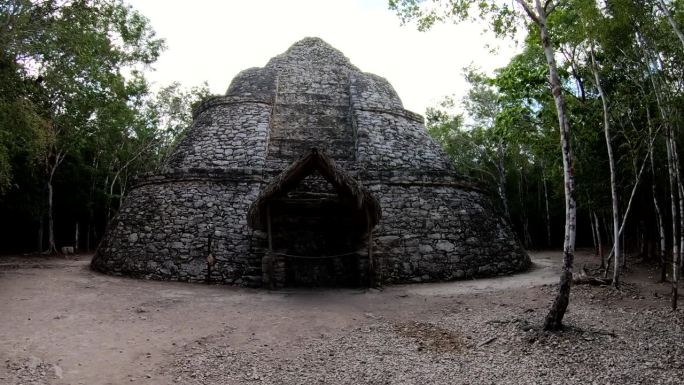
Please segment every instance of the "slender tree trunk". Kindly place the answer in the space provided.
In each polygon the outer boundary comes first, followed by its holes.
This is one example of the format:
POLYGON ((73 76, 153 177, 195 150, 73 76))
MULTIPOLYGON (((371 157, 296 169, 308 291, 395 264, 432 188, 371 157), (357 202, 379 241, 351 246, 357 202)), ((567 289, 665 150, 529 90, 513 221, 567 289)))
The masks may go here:
MULTIPOLYGON (((666 254, 665 231, 662 216, 659 205, 659 204, 654 192, 653 198, 656 218, 658 227, 659 245, 659 250, 658 250, 661 268, 661 282, 666 282, 666 254)), ((655 190, 655 183, 653 183, 652 189, 655 190)))
POLYGON ((657 3, 660 9, 665 15, 669 23, 673 29, 683 46, 684 48, 684 33, 680 29, 664 1, 665 0, 658 0, 657 3))
POLYGON ((590 221, 590 226, 592 234, 592 240, 594 248, 595 256, 599 256, 599 251, 596 234, 596 230, 595 225, 593 219, 593 211, 590 211, 589 215, 590 221))
MULTIPOLYGON (((674 148, 673 143, 673 128, 668 125, 667 130, 666 139, 668 170, 670 189, 672 224, 672 292, 671 305, 673 310, 677 309, 678 285, 678 268, 680 256, 679 240, 677 229, 677 217, 678 213, 677 206, 677 201, 674 194, 679 194, 679 190, 677 180, 677 165, 675 164, 673 152, 674 148)), ((663 122, 667 123, 669 115, 666 107, 663 103, 661 91, 660 87, 653 74, 651 74, 650 78, 653 88, 658 108, 663 122)), ((648 50, 642 36, 638 35, 645 57, 651 58, 652 56, 648 50)), ((647 64, 646 69, 650 74, 650 68, 647 64)))
POLYGON ((53 254, 57 253, 57 251, 54 234, 54 229, 53 206, 53 195, 52 174, 47 182, 47 188, 48 196, 47 200, 48 204, 47 210, 48 222, 48 249, 46 250, 46 254, 53 254))
POLYGON ((113 192, 117 181, 119 176, 119 172, 117 172, 114 176, 110 184, 109 185, 109 190, 107 200, 107 218, 108 222, 111 220, 114 215, 114 210, 112 207, 113 192))
POLYGON ((74 252, 77 253, 79 252, 79 224, 80 223, 76 222, 75 229, 74 252))
POLYGON ((119 193, 118 202, 117 212, 122 206, 123 202, 126 192, 128 177, 128 173, 126 172, 125 176, 121 178, 120 179, 120 189, 119 193))
POLYGON ((570 132, 570 127, 567 117, 566 109, 552 44, 547 26, 547 10, 540 0, 535 0, 535 12, 531 10, 529 5, 523 0, 517 0, 540 29, 541 41, 548 67, 550 87, 554 100, 558 117, 563 165, 566 214, 562 270, 557 294, 544 322, 544 330, 560 330, 562 326, 562 321, 569 303, 572 280, 576 232, 576 211, 575 188, 573 160, 570 132))
POLYGON ((679 204, 679 230, 679 249, 680 253, 679 264, 680 271, 682 267, 682 262, 684 258, 681 258, 681 253, 684 252, 684 189, 682 185, 680 166, 676 141, 672 138, 672 152, 676 176, 676 181, 678 194, 679 204))
POLYGON ((57 252, 54 233, 53 202, 54 189, 53 184, 53 179, 57 169, 64 159, 65 154, 59 151, 56 151, 54 147, 51 147, 51 151, 47 154, 45 163, 47 174, 46 182, 47 196, 47 206, 48 228, 48 249, 44 252, 47 254, 56 254, 57 252))
MULTIPOLYGON (((608 221, 604 213, 601 217, 601 222, 603 226, 605 234, 607 235, 607 240, 611 245, 613 242, 613 234, 611 226, 610 226, 608 221)), ((611 256, 612 258, 612 254, 611 252, 611 256)))
POLYGON ((602 243, 600 227, 598 217, 594 211, 593 215, 593 219, 595 224, 596 232, 596 234, 598 245, 599 254, 601 258, 601 269, 607 269, 606 262, 605 264, 605 259, 603 247, 603 243, 602 243))
POLYGON ((609 113, 607 99, 602 87, 594 54, 593 40, 590 49, 590 54, 592 66, 591 66, 597 90, 602 103, 604 132, 609 162, 612 209, 613 235, 614 242, 613 247, 615 256, 614 263, 612 286, 616 288, 619 286, 619 282, 622 263, 622 256, 619 231, 620 226, 619 217, 619 209, 616 176, 615 166, 610 129, 609 113))
MULTIPOLYGON (((626 267, 626 263, 625 250, 627 249, 626 242, 626 238, 624 235, 623 237, 621 232, 619 235, 621 235, 621 241, 622 246, 621 248, 622 252, 622 256, 620 266, 621 264, 621 270, 622 270, 626 267)), ((616 261, 618 260, 616 257, 616 261)), ((623 227, 622 225, 621 228, 623 227)))
MULTIPOLYGON (((627 205, 621 221, 620 220, 621 225, 617 233, 617 239, 621 238, 623 234, 627 220, 631 211, 636 193, 640 180, 650 155, 650 152, 648 152, 642 162, 638 172, 635 176, 634 185, 633 185, 627 205)), ((614 254, 615 249, 613 248, 610 253, 607 259, 608 263, 609 263, 614 254)), ((647 151, 652 151, 652 139, 650 145, 647 151)), ((606 271, 603 277, 607 277, 607 269, 606 271)), ((623 238, 623 249, 624 247, 624 236, 623 238)), ((624 257, 622 266, 624 267, 624 257)))
POLYGON ((505 154, 504 146, 501 142, 497 146, 497 162, 498 192, 503 205, 505 218, 506 217, 510 222, 511 218, 508 203, 506 191, 506 176, 504 162, 504 152, 505 154))
POLYGON ((531 236, 529 230, 529 222, 528 218, 526 214, 526 209, 523 197, 524 185, 525 181, 522 169, 519 169, 519 179, 518 192, 521 216, 521 219, 523 227, 523 234, 524 244, 525 248, 529 248, 532 242, 531 236))
POLYGON ((668 173, 669 177, 670 189, 672 224, 672 271, 671 275, 672 289, 672 296, 671 305, 673 310, 677 309, 678 269, 679 249, 677 229, 677 202, 675 198, 676 180, 674 160, 672 152, 672 129, 670 128, 667 135, 667 143, 668 173))
POLYGON ((666 247, 665 230, 661 211, 657 197, 656 182, 656 178, 653 153, 653 143, 655 139, 653 131, 652 121, 651 118, 650 111, 647 107, 646 111, 647 115, 647 121, 649 132, 650 143, 649 148, 649 159, 652 179, 651 182, 651 189, 655 215, 658 228, 659 246, 658 254, 659 254, 661 269, 661 282, 666 282, 666 247))
POLYGON ((550 219, 549 202, 548 195, 547 182, 544 171, 544 167, 542 165, 542 174, 543 186, 545 202, 545 209, 547 241, 547 247, 551 247, 551 226, 550 219))

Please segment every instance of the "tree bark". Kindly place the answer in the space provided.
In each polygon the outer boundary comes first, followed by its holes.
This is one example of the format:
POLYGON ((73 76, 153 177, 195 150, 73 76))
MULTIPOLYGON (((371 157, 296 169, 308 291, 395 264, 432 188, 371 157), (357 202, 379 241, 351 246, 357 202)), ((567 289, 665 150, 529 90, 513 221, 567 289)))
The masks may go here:
POLYGON ((680 168, 680 162, 678 157, 678 153, 676 141, 672 138, 672 152, 676 177, 676 182, 678 194, 679 204, 679 249, 680 253, 679 264, 679 269, 682 270, 682 263, 684 258, 681 258, 681 253, 684 252, 684 189, 682 185, 681 175, 680 168))
POLYGON ((610 129, 610 123, 608 105, 606 96, 602 87, 594 54, 593 41, 590 48, 591 67, 595 82, 596 87, 602 104, 604 132, 609 162, 612 210, 613 232, 613 236, 614 242, 613 246, 615 258, 614 259, 614 264, 612 286, 616 288, 619 286, 619 280, 622 263, 622 254, 621 250, 619 229, 620 229, 618 197, 615 166, 615 162, 613 153, 610 129))
POLYGON ((48 196, 47 200, 48 204, 47 212, 48 220, 48 249, 46 250, 46 254, 56 254, 57 251, 54 234, 54 229, 53 206, 53 193, 52 176, 48 179, 47 186, 48 196))
POLYGON ((671 127, 668 131, 666 144, 667 146, 668 171, 670 187, 671 208, 672 220, 672 276, 671 274, 672 289, 671 306, 674 311, 677 308, 678 270, 679 248, 677 232, 677 202, 675 198, 676 178, 674 167, 675 167, 672 152, 672 131, 671 127))
POLYGON ((605 264, 605 259, 603 247, 599 222, 598 217, 594 211, 593 216, 593 220, 595 224, 598 247, 599 254, 601 258, 601 268, 603 269, 607 269, 606 262, 605 264))
POLYGON ((529 222, 528 218, 526 214, 526 210, 524 201, 523 196, 524 185, 525 181, 524 176, 522 169, 519 169, 519 177, 518 192, 522 224, 523 228, 523 233, 524 247, 528 249, 532 242, 531 235, 529 231, 529 222))
MULTIPOLYGON (((639 170, 635 176, 634 185, 633 185, 627 205, 621 221, 620 220, 621 225, 617 234, 618 237, 613 239, 620 239, 624 231, 626 222, 628 218, 632 208, 637 189, 641 179, 644 170, 646 165, 649 158, 650 153, 647 153, 641 164, 639 170)), ((614 254, 615 249, 613 248, 610 253, 607 259, 608 263, 610 262, 614 254)), ((650 143, 649 152, 652 148, 652 139, 650 143)), ((607 275, 607 269, 606 271, 606 277, 607 275)), ((624 263, 621 265, 624 266, 624 263)), ((623 239, 624 242, 624 236, 623 239)))
POLYGON ((74 248, 74 252, 77 253, 79 252, 79 224, 80 223, 76 222, 75 227, 75 233, 74 248))
POLYGON ((677 194, 680 195, 680 188, 676 176, 678 165, 674 164, 673 152, 674 148, 673 143, 673 129, 668 123, 670 114, 667 107, 662 99, 665 95, 661 93, 660 85, 655 76, 651 71, 650 62, 657 62, 657 60, 648 48, 645 40, 642 35, 637 33, 637 38, 644 55, 649 61, 645 67, 650 76, 649 76, 662 122, 666 125, 666 136, 665 145, 667 148, 667 159, 668 177, 670 185, 670 206, 672 213, 672 308, 674 311, 677 307, 677 261, 681 258, 680 254, 680 250, 677 234, 677 201, 675 198, 675 189, 677 189, 677 194))
MULTIPOLYGON (((673 152, 674 148, 673 143, 673 129, 669 124, 666 128, 666 142, 668 169, 668 176, 670 188, 672 227, 672 288, 671 305, 673 310, 676 310, 678 297, 678 262, 680 258, 680 252, 677 229, 677 217, 678 213, 677 206, 677 201, 674 194, 679 194, 679 190, 676 175, 677 171, 675 170, 677 166, 674 162, 673 152)), ((657 105, 663 122, 667 124, 669 120, 669 113, 663 102, 660 86, 651 72, 649 64, 645 68, 648 72, 653 89, 657 105)), ((641 35, 637 35, 643 52, 645 57, 652 58, 651 52, 646 48, 646 43, 641 35)))
POLYGON ((544 168, 542 164, 542 174, 543 186, 545 202, 545 206, 547 238, 547 247, 551 247, 551 225, 550 220, 549 201, 548 196, 547 183, 544 171, 544 168))
POLYGON ((497 170, 497 178, 498 192, 503 205, 504 210, 504 214, 507 220, 511 220, 506 191, 506 176, 504 162, 504 155, 505 151, 504 146, 501 142, 497 146, 497 157, 498 157, 496 166, 497 170))
POLYGON ((595 225, 593 219, 593 211, 590 211, 589 215, 590 221, 590 227, 592 235, 592 240, 594 248, 595 255, 597 256, 601 255, 599 253, 598 243, 597 245, 596 230, 595 225))
POLYGON ((566 213, 562 271, 559 284, 558 292, 544 322, 544 330, 560 330, 562 326, 562 321, 568 306, 572 281, 576 231, 576 211, 575 188, 573 159, 570 132, 570 126, 567 118, 566 107, 563 95, 552 43, 547 26, 547 6, 552 2, 546 2, 543 6, 540 0, 535 0, 535 11, 523 0, 517 0, 532 20, 536 23, 540 30, 541 40, 548 67, 550 87, 554 100, 558 117, 563 165, 566 213))
POLYGON ((665 232, 662 215, 657 197, 656 184, 656 178, 653 155, 653 132, 649 109, 647 109, 647 118, 649 133, 651 139, 649 149, 649 157, 652 177, 651 186, 652 196, 657 225, 658 225, 659 247, 659 255, 661 267, 661 282, 666 282, 666 253, 665 232))
POLYGON ((53 179, 57 169, 65 158, 65 153, 56 150, 54 143, 45 156, 45 164, 47 177, 45 182, 47 190, 47 206, 48 228, 48 249, 44 252, 47 254, 56 254, 57 252, 54 233, 53 202, 54 191, 53 184, 53 179))
POLYGON ((684 48, 684 33, 680 29, 666 5, 664 0, 658 0, 657 4, 660 9, 665 15, 669 23, 673 29, 683 46, 684 48))

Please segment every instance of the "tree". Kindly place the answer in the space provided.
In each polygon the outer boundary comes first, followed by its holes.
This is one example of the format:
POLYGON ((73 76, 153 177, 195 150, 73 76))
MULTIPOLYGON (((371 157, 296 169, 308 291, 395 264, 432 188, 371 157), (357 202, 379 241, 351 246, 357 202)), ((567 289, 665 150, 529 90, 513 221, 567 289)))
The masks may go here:
MULTIPOLYGON (((541 44, 548 67, 548 76, 551 93, 554 99, 559 126, 564 175, 565 198, 566 206, 565 237, 563 249, 563 269, 561 274, 558 293, 544 322, 544 330, 558 330, 562 328, 562 320, 568 305, 571 286, 576 233, 576 212, 577 212, 572 148, 570 135, 571 129, 555 57, 555 51, 548 24, 548 17, 558 5, 554 0, 548 0, 543 3, 539 0, 529 2, 525 0, 515 0, 526 16, 525 20, 535 26, 541 38, 541 44)), ((439 6, 435 7, 427 7, 416 0, 389 0, 390 8, 396 10, 404 21, 418 20, 418 28, 424 30, 431 27, 435 22, 447 20, 461 21, 469 17, 473 11, 478 11, 481 18, 486 20, 495 33, 502 34, 515 28, 514 21, 522 15, 519 11, 507 5, 491 1, 457 0, 435 1, 439 6)))
POLYGON ((185 136, 186 131, 192 123, 193 115, 193 110, 205 99, 211 96, 207 83, 185 89, 177 81, 167 86, 161 87, 152 97, 148 99, 145 105, 145 114, 151 120, 159 135, 158 149, 160 158, 158 163, 163 164, 167 159, 175 145, 185 136))
MULTIPOLYGON (((25 85, 4 102, 10 105, 25 105, 22 119, 28 130, 39 130, 36 155, 41 161, 46 192, 46 207, 48 219, 48 252, 56 252, 53 213, 54 179, 58 170, 68 156, 77 152, 102 129, 100 116, 113 104, 127 105, 127 101, 144 92, 135 76, 131 79, 124 76, 124 69, 129 70, 153 63, 163 47, 163 41, 156 38, 146 19, 119 0, 109 1, 102 0, 56 1, 3 0, 0 6, 4 14, 1 30, 0 49, 7 76, 16 84, 25 85)), ((3 165, 2 154, 7 152, 7 145, 0 147, 0 168, 7 175, 7 167, 3 165)))

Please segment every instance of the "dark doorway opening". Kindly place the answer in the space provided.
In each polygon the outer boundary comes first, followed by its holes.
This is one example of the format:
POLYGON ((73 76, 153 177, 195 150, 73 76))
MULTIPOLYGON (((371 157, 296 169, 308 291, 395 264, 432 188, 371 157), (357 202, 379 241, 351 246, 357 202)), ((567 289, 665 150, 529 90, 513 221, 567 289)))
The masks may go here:
POLYGON ((282 199, 272 201, 270 209, 272 218, 272 247, 273 253, 281 256, 285 266, 285 287, 354 287, 368 284, 368 266, 367 229, 359 227, 364 225, 356 211, 351 209, 336 193, 305 193, 293 191, 282 199))
POLYGON ((374 285, 374 271, 372 229, 378 223, 381 214, 379 203, 371 194, 323 153, 313 148, 310 153, 291 165, 266 185, 257 199, 250 207, 248 214, 250 227, 267 232, 262 263, 263 281, 264 285, 274 288, 286 286, 295 287, 348 286, 374 285))

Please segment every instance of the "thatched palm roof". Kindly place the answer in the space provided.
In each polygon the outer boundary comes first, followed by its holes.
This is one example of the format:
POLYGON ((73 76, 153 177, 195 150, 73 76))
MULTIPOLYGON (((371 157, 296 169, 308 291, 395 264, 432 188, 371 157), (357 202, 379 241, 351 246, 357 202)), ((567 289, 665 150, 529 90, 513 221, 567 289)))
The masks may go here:
POLYGON ((355 210, 364 216, 367 227, 372 228, 380 221, 381 211, 379 203, 365 188, 350 175, 335 164, 333 160, 313 147, 309 153, 291 165, 274 178, 262 191, 258 197, 249 208, 247 216, 249 225, 255 229, 265 229, 266 217, 266 208, 269 201, 283 197, 297 186, 302 180, 316 171, 320 173, 322 177, 332 185, 339 196, 347 202, 352 202, 355 210))

